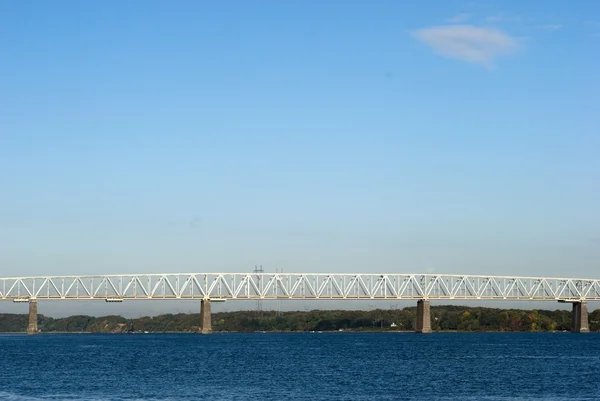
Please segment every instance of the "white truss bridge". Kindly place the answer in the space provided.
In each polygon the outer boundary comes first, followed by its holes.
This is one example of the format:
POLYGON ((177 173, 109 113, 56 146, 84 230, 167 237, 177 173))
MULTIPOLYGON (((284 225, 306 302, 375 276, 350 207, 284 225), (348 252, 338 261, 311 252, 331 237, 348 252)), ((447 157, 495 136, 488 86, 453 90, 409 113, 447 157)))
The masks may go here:
POLYGON ((221 300, 290 299, 355 300, 367 299, 382 300, 412 300, 417 299, 438 300, 522 300, 577 301, 600 300, 600 280, 590 279, 436 274, 323 274, 263 273, 259 274, 239 273, 184 273, 178 274, 147 274, 0 278, 0 300, 11 300, 17 302, 25 302, 31 300, 100 300, 119 302, 126 300, 202 299, 221 300))

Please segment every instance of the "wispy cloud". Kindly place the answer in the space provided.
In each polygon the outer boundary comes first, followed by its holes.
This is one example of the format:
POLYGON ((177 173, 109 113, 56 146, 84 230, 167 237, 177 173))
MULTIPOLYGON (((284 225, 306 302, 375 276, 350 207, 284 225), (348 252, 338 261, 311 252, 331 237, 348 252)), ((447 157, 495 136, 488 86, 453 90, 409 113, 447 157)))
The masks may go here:
POLYGON ((521 15, 508 15, 503 13, 499 13, 499 14, 492 15, 485 18, 486 21, 489 22, 493 23, 500 22, 515 22, 522 21, 524 17, 521 15))
POLYGON ((449 26, 439 26, 426 28, 417 30, 412 33, 415 38, 431 47, 437 53, 443 56, 481 65, 490 69, 494 67, 493 61, 500 56, 509 54, 515 51, 518 47, 517 41, 512 37, 499 30, 488 28, 483 28, 467 25, 451 25, 449 26))
POLYGON ((199 228, 200 227, 202 223, 202 219, 200 217, 196 216, 190 222, 190 227, 193 229, 199 228))
POLYGON ((596 37, 600 37, 600 31, 599 33, 600 27, 600 21, 596 20, 589 20, 584 22, 585 26, 589 29, 595 31, 589 36, 596 37))
POLYGON ((471 18, 471 14, 467 13, 460 13, 448 19, 447 18, 447 22, 452 23, 459 23, 464 22, 471 18))
POLYGON ((484 19, 488 22, 498 22, 503 21, 503 17, 500 15, 492 15, 494 16, 489 16, 484 19))
POLYGON ((563 25, 561 24, 545 24, 547 25, 542 25, 537 28, 549 31, 554 31, 559 30, 563 28, 563 25))

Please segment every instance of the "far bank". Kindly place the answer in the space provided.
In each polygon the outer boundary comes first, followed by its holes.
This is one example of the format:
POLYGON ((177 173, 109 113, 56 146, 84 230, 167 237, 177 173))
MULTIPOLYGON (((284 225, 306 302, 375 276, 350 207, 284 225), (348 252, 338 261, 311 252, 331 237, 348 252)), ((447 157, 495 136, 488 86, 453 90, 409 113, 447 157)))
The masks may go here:
MULTIPOLYGON (((321 310, 284 312, 270 311, 241 311, 212 313, 213 332, 346 332, 372 332, 387 331, 410 332, 415 330, 417 322, 417 307, 408 307, 403 309, 389 310, 380 309, 367 311, 361 310, 321 310)), ((570 331, 572 315, 570 310, 527 310, 456 306, 431 306, 431 327, 432 331, 457 332, 555 332, 570 331)), ((97 317, 84 315, 76 315, 64 318, 53 318, 39 314, 38 319, 38 328, 43 333, 57 332, 68 333, 97 333, 170 332, 191 333, 200 331, 201 314, 179 314, 149 316, 130 319, 115 315, 97 317)), ((0 332, 7 333, 25 332, 27 326, 28 314, 0 314, 0 332)), ((589 313, 590 331, 600 331, 600 309, 589 313)))

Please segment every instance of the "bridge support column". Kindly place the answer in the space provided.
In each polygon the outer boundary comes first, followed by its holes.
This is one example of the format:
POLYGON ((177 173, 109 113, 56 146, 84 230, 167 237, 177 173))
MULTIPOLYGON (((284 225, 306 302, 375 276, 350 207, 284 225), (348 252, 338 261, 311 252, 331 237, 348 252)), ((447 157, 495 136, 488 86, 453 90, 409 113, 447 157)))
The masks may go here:
POLYGON ((584 333, 589 332, 587 304, 584 302, 573 302, 572 309, 572 323, 571 332, 578 333, 584 333))
POLYGON ((33 299, 29 299, 29 314, 27 332, 28 335, 34 335, 38 334, 37 313, 37 300, 33 299))
POLYGON ((200 334, 212 334, 212 324, 211 307, 211 303, 210 299, 202 299, 201 302, 201 321, 200 334))
POLYGON ((417 322, 416 333, 431 333, 431 328, 430 305, 430 300, 419 300, 417 306, 417 322))

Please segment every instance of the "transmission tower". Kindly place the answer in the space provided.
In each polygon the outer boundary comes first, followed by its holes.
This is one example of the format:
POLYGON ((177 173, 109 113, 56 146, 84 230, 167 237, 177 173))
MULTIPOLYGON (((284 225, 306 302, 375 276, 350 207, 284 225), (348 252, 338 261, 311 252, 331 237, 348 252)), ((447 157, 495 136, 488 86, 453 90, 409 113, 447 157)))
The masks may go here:
MULTIPOLYGON (((281 300, 279 299, 277 299, 276 304, 277 302, 276 316, 281 316, 281 300)), ((279 270, 280 269, 276 269, 276 274, 283 274, 283 269, 279 270)), ((276 286, 275 289, 277 295, 279 280, 277 280, 276 286)))
MULTIPOLYGON (((256 274, 256 278, 257 286, 262 294, 263 288, 262 275, 264 272, 262 265, 258 266, 255 265, 255 267, 253 271, 254 274, 256 274)), ((262 319, 263 315, 262 306, 262 301, 259 297, 257 300, 256 307, 256 314, 258 319, 262 319)))

